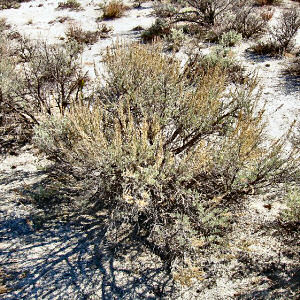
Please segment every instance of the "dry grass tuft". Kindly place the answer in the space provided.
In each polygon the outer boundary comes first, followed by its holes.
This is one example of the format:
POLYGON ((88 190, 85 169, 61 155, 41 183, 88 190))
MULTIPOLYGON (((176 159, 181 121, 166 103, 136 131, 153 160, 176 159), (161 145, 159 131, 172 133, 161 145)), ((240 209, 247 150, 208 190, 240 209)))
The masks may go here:
POLYGON ((122 1, 114 0, 113 0, 103 6, 102 5, 103 12, 102 19, 107 20, 117 18, 119 18, 123 16, 125 12, 128 8, 122 1))

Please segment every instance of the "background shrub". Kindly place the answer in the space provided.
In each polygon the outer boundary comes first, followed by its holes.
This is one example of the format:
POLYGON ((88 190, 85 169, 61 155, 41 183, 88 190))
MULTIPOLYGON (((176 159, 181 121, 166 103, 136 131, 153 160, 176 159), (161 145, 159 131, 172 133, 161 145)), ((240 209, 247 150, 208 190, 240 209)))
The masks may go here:
POLYGON ((76 0, 68 0, 64 2, 59 2, 58 7, 58 9, 66 9, 77 10, 81 10, 82 8, 80 2, 79 2, 76 0))
POLYGON ((156 5, 155 12, 158 17, 167 20, 171 24, 182 22, 186 24, 193 24, 201 31, 209 31, 219 33, 216 37, 214 41, 217 41, 223 33, 233 30, 238 33, 242 34, 243 38, 249 38, 262 33, 266 28, 266 17, 263 18, 260 12, 260 8, 255 7, 252 1, 240 0, 233 1, 231 0, 200 0, 190 0, 186 1, 175 2, 172 4, 164 3, 156 5))
POLYGON ((293 8, 290 9, 282 13, 281 18, 280 16, 279 24, 271 29, 270 33, 272 38, 274 41, 278 46, 281 53, 285 51, 288 51, 292 49, 294 45, 294 41, 293 40, 297 32, 300 27, 300 15, 299 11, 293 8))
POLYGON ((99 87, 96 98, 92 105, 80 102, 70 108, 64 116, 49 120, 36 128, 35 140, 37 145, 63 163, 60 168, 68 173, 73 169, 84 178, 87 173, 93 188, 98 187, 97 193, 88 202, 93 211, 105 209, 109 224, 114 228, 126 225, 128 237, 134 235, 145 241, 166 260, 196 253, 201 245, 208 244, 221 238, 228 226, 226 214, 231 200, 241 201, 244 195, 255 192, 259 189, 279 182, 294 174, 294 161, 291 153, 282 158, 283 141, 276 141, 269 147, 264 146, 264 125, 262 121, 263 112, 256 108, 255 82, 251 79, 245 84, 232 90, 228 89, 226 75, 218 66, 212 66, 201 73, 188 65, 182 70, 179 62, 161 53, 161 46, 154 45, 150 47, 141 45, 117 46, 109 50, 104 58, 107 74, 105 85, 99 87))
POLYGON ((241 1, 238 6, 237 4, 233 9, 232 17, 229 17, 227 27, 241 34, 243 38, 249 38, 257 36, 263 33, 267 28, 267 21, 256 8, 251 5, 251 3, 241 1))
POLYGON ((67 43, 60 45, 48 45, 47 43, 33 42, 23 39, 19 48, 20 57, 25 61, 22 74, 22 87, 15 89, 14 98, 30 106, 32 111, 39 113, 46 113, 50 115, 59 112, 63 114, 66 109, 70 106, 72 102, 77 102, 82 95, 81 91, 86 83, 88 78, 82 71, 79 60, 79 56, 81 49, 80 45, 75 42, 67 43))
POLYGON ((252 47, 252 50, 256 53, 260 54, 281 55, 285 52, 293 51, 294 43, 294 39, 300 26, 300 15, 298 11, 292 8, 282 13, 282 14, 277 25, 269 29, 270 37, 265 41, 261 41, 252 47))
POLYGON ((22 2, 27 2, 31 0, 0 0, 0 9, 2 9, 17 8, 15 9, 19 8, 22 2))
POLYGON ((200 25, 206 25, 210 26, 215 24, 219 19, 236 4, 236 1, 230 0, 209 0, 211 1, 203 0, 188 0, 184 2, 192 9, 183 10, 177 14, 177 21, 186 21, 196 23, 200 25))
POLYGON ((170 33, 167 37, 167 41, 169 45, 169 50, 179 51, 180 48, 183 44, 185 40, 185 37, 184 32, 182 28, 178 28, 174 27, 172 29, 171 27, 170 33))

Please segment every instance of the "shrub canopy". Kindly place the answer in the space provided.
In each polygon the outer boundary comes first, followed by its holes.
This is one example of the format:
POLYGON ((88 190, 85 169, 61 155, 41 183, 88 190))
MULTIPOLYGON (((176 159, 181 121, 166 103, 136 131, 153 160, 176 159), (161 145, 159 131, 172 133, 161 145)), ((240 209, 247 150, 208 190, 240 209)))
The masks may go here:
POLYGON ((254 78, 241 85, 230 87, 226 81, 227 73, 217 65, 203 71, 188 62, 183 68, 178 61, 163 54, 158 45, 148 46, 134 44, 129 46, 119 45, 108 50, 104 60, 106 68, 106 84, 99 86, 96 99, 92 104, 79 103, 75 105, 59 119, 50 118, 36 129, 36 143, 47 152, 56 156, 59 160, 89 175, 98 187, 97 196, 90 199, 94 208, 107 210, 115 224, 125 222, 131 224, 138 234, 142 234, 162 252, 172 257, 182 255, 189 249, 195 250, 203 241, 207 242, 213 240, 223 232, 228 216, 225 206, 233 200, 241 200, 244 195, 253 193, 260 188, 280 182, 294 173, 294 163, 291 152, 282 157, 284 141, 278 140, 267 146, 264 140, 263 110, 257 108, 258 95, 254 78))

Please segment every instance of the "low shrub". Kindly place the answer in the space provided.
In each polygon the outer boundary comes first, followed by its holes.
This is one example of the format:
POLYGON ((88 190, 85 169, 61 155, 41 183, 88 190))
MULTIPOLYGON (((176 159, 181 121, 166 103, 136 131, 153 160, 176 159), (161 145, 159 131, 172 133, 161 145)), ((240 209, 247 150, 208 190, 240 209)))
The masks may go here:
POLYGON ((163 19, 164 18, 171 18, 175 16, 176 16, 177 10, 175 6, 173 4, 161 2, 156 2, 154 5, 154 12, 156 17, 159 18, 163 19))
POLYGON ((60 9, 64 9, 77 10, 81 10, 82 8, 81 3, 76 0, 68 0, 64 2, 59 2, 58 7, 56 8, 60 9))
POLYGON ((153 24, 147 29, 142 32, 141 37, 142 41, 148 43, 146 42, 151 42, 156 39, 158 38, 162 38, 170 34, 171 30, 171 28, 169 24, 163 20, 161 19, 156 19, 154 24, 153 24))
POLYGON ((283 211, 281 215, 281 219, 282 221, 294 226, 298 226, 299 230, 300 228, 300 189, 296 187, 289 191, 286 197, 286 202, 287 208, 283 211))
POLYGON ((294 39, 300 26, 300 15, 299 11, 293 8, 291 8, 286 11, 282 13, 277 26, 274 26, 270 31, 271 36, 274 41, 278 46, 279 47, 279 51, 281 54, 286 51, 289 51, 293 48, 294 44, 294 39))
POLYGON ((257 43, 250 47, 250 51, 258 55, 267 55, 274 56, 279 55, 280 51, 280 49, 278 45, 273 41, 269 39, 270 40, 264 41, 258 41, 257 43))
POLYGON ((0 30, 1 36, 3 32, 11 28, 11 25, 7 23, 6 18, 0 18, 0 30))
POLYGON ((130 46, 116 46, 108 50, 104 58, 106 69, 106 84, 98 88, 97 97, 93 103, 77 103, 62 117, 48 119, 36 129, 35 142, 41 149, 62 163, 59 168, 67 174, 73 169, 82 180, 87 177, 93 189, 98 188, 94 196, 86 200, 83 209, 90 207, 93 212, 104 210, 107 217, 108 228, 123 228, 127 237, 136 237, 147 242, 164 259, 170 261, 176 257, 183 258, 197 253, 201 247, 214 243, 219 243, 229 226, 229 210, 231 201, 242 201, 244 195, 257 192, 263 187, 275 184, 293 176, 295 163, 291 153, 282 157, 284 142, 279 140, 269 145, 265 145, 263 115, 256 105, 255 82, 250 80, 242 86, 231 89, 226 85, 226 75, 218 66, 209 68, 201 74, 187 65, 183 71, 180 62, 161 53, 161 46, 156 45, 148 46, 135 44, 130 46))
POLYGON ((227 75, 227 80, 234 82, 243 82, 245 79, 242 66, 236 62, 234 56, 233 52, 227 49, 215 48, 209 54, 205 55, 195 55, 190 59, 189 64, 189 68, 192 68, 200 77, 202 72, 208 72, 212 68, 218 68, 227 75))
POLYGON ((294 58, 289 64, 288 62, 288 66, 285 68, 284 73, 289 74, 293 76, 299 76, 300 78, 300 57, 296 57, 298 58, 294 58))
POLYGON ((128 8, 122 1, 114 0, 111 1, 101 6, 102 10, 103 10, 102 19, 107 20, 117 18, 119 18, 123 16, 125 12, 128 8))
MULTIPOLYGON (((254 8, 252 1, 238 0, 214 0, 210 1, 204 0, 189 0, 182 2, 175 2, 171 4, 158 4, 155 9, 155 14, 160 18, 168 19, 169 23, 172 24, 180 22, 184 22, 186 24, 192 24, 201 31, 202 30, 221 33, 215 39, 216 42, 223 33, 232 30, 242 34, 243 38, 249 38, 260 34, 265 30, 266 22, 260 14, 259 8, 254 8)), ((200 37, 204 37, 206 35, 201 34, 200 37)))
POLYGON ((14 8, 16 9, 20 7, 22 2, 27 2, 31 0, 0 0, 0 10, 3 9, 7 9, 14 8))
POLYGON ((99 39, 100 38, 107 38, 109 33, 112 30, 109 28, 104 24, 100 26, 98 26, 98 30, 95 31, 83 30, 81 26, 73 24, 70 24, 66 31, 66 35, 69 40, 73 40, 80 44, 86 44, 90 45, 96 43, 99 39))
POLYGON ((238 33, 233 30, 223 33, 218 43, 224 47, 230 47, 234 46, 239 43, 242 39, 242 35, 238 33))
POLYGON ((148 1, 146 0, 134 0, 134 2, 133 7, 136 8, 141 8, 142 4, 148 1))
POLYGON ((170 33, 167 37, 168 47, 169 50, 179 51, 185 40, 185 36, 182 28, 177 28, 173 27, 172 29, 171 27, 170 33))
POLYGON ((174 15, 177 23, 182 21, 195 23, 201 26, 212 26, 222 19, 225 14, 229 11, 236 5, 236 1, 232 0, 209 0, 211 1, 203 0, 188 0, 184 2, 186 5, 184 9, 179 9, 174 15))

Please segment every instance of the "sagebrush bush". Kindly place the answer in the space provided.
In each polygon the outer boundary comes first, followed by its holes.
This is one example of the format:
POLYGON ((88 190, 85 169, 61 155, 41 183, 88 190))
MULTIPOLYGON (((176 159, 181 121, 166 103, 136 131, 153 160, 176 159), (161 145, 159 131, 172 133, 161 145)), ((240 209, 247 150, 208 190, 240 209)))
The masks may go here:
POLYGON ((142 4, 148 1, 146 0, 135 0, 133 6, 135 8, 141 8, 142 4))
POLYGON ((263 10, 260 14, 261 18, 265 21, 267 22, 268 21, 272 19, 274 13, 273 9, 265 9, 267 10, 263 10))
POLYGON ((275 42, 271 40, 263 41, 259 40, 261 41, 256 42, 253 46, 250 47, 250 50, 254 53, 258 55, 266 55, 275 56, 279 54, 280 52, 279 46, 275 42))
POLYGON ((3 35, 4 31, 5 31, 11 28, 11 25, 7 23, 7 22, 6 18, 0 18, 0 34, 3 35))
MULTIPOLYGON (((233 30, 240 34, 242 34, 243 38, 249 38, 262 33, 266 28, 266 20, 262 17, 258 8, 253 6, 253 2, 242 0, 209 0, 211 1, 203 0, 189 0, 187 1, 181 1, 168 4, 163 3, 156 5, 155 12, 158 17, 167 20, 171 24, 182 22, 186 24, 194 24, 194 27, 198 27, 198 31, 202 31, 204 30, 219 33, 213 41, 217 41, 223 33, 233 30)), ((201 34, 200 37, 205 35, 201 34)))
POLYGON ((175 16, 177 11, 175 6, 174 5, 170 3, 160 2, 155 2, 154 5, 154 10, 156 17, 161 18, 170 18, 175 16))
POLYGON ((236 5, 236 1, 232 0, 189 0, 185 1, 187 7, 192 9, 188 9, 182 10, 176 14, 177 21, 186 21, 195 23, 201 25, 209 25, 207 26, 213 25, 224 16, 224 14, 236 5))
POLYGON ((281 14, 281 16, 278 25, 273 27, 270 32, 271 36, 274 41, 278 46, 280 51, 280 53, 287 51, 289 51, 293 48, 294 44, 294 39, 300 26, 300 12, 294 8, 290 8, 281 14))
POLYGON ((179 62, 161 53, 161 46, 146 46, 135 44, 129 46, 118 45, 108 50, 104 58, 106 69, 106 84, 99 86, 95 101, 89 104, 77 103, 63 116, 50 119, 36 128, 35 143, 62 164, 61 169, 68 173, 73 169, 84 178, 87 173, 94 189, 98 186, 96 194, 87 201, 94 211, 105 209, 108 222, 114 227, 127 224, 129 237, 133 233, 151 244, 164 259, 183 257, 220 238, 229 226, 227 213, 230 201, 242 201, 243 196, 255 192, 259 189, 279 182, 294 173, 294 161, 290 154, 282 157, 283 141, 277 141, 267 146, 264 139, 263 111, 258 110, 256 106, 255 82, 251 80, 239 87, 231 89, 227 86, 226 74, 217 66, 209 68, 201 73, 197 70, 193 71, 187 64, 183 71, 179 62))

